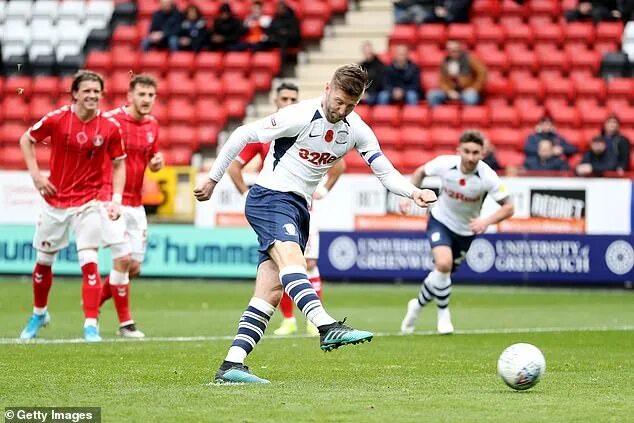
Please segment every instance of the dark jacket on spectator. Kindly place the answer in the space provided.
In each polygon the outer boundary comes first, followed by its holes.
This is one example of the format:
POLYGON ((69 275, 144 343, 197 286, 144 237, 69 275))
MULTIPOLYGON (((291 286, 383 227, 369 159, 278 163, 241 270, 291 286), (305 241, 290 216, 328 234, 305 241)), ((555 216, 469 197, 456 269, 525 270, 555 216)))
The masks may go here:
POLYGON ((166 37, 178 35, 181 29, 181 23, 183 19, 182 13, 174 6, 169 13, 162 10, 155 11, 152 17, 151 24, 149 32, 162 31, 166 37))
POLYGON ((584 155, 582 159, 581 163, 587 163, 591 164, 593 169, 593 173, 599 173, 607 171, 615 171, 617 168, 617 156, 615 151, 608 145, 604 152, 600 155, 596 155, 591 151, 587 151, 584 155))
POLYGON ((243 27, 242 23, 234 14, 225 19, 221 17, 214 18, 213 26, 210 32, 224 37, 224 42, 220 45, 214 45, 214 47, 227 47, 238 42, 239 40, 245 32, 245 28, 243 27))
POLYGON ((474 55, 464 52, 459 59, 459 74, 454 78, 449 74, 448 65, 450 58, 446 57, 441 65, 440 88, 446 92, 453 90, 461 91, 468 88, 481 92, 486 81, 487 75, 487 70, 485 65, 478 59, 474 55))
POLYGON ((524 166, 526 170, 545 171, 564 171, 569 170, 569 166, 567 162, 559 157, 551 157, 546 160, 540 160, 540 158, 536 156, 531 156, 525 158, 524 166))
POLYGON ((397 67, 393 64, 386 67, 383 82, 383 89, 390 91, 394 88, 401 88, 405 90, 415 90, 416 92, 420 92, 420 71, 417 65, 410 60, 409 59, 407 65, 403 68, 397 67))
POLYGON ((577 148, 566 141, 562 136, 555 132, 541 132, 539 133, 533 133, 528 136, 525 146, 525 154, 528 156, 537 156, 537 152, 538 146, 540 140, 545 138, 551 140, 554 146, 562 146, 565 156, 571 156, 577 152, 577 148))
POLYGON ((202 18, 194 22, 186 19, 182 21, 180 30, 179 37, 186 37, 190 39, 191 43, 188 49, 195 51, 199 51, 207 42, 208 38, 208 34, 205 20, 202 18))
POLYGON ((445 7, 447 10, 447 15, 445 21, 449 23, 465 23, 469 21, 469 13, 471 6, 472 0, 435 0, 435 7, 445 7))
POLYGON ((276 13, 273 17, 269 26, 265 30, 270 42, 274 43, 278 46, 295 47, 299 46, 301 39, 299 22, 293 10, 288 6, 284 14, 276 13))
POLYGON ((368 87, 367 92, 372 93, 376 93, 382 90, 385 71, 385 66, 381 60, 375 55, 372 60, 367 60, 360 63, 360 66, 366 70, 368 74, 368 78, 371 83, 370 87, 368 87))
POLYGON ((616 152, 617 160, 617 169, 628 170, 630 169, 630 157, 631 145, 629 140, 624 136, 620 132, 612 136, 603 135, 603 138, 606 142, 609 148, 616 152))
POLYGON ((497 160, 496 155, 492 152, 487 153, 482 160, 484 162, 491 167, 491 169, 497 171, 502 169, 502 167, 497 160))

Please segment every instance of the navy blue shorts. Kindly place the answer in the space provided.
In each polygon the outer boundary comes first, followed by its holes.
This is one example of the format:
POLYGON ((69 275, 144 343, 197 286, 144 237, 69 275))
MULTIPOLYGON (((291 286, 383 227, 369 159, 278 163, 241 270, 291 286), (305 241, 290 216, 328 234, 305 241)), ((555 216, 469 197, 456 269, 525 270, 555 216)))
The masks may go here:
POLYGON ((455 271, 464 260, 471 244, 475 237, 475 235, 467 236, 459 235, 455 233, 442 223, 437 220, 430 214, 430 215, 427 227, 427 235, 432 249, 437 246, 442 245, 451 247, 453 259, 453 265, 452 272, 455 271))
POLYGON ((270 259, 268 251, 271 246, 276 240, 283 241, 292 241, 298 244, 303 253, 308 239, 310 217, 306 200, 298 194, 271 190, 255 184, 249 191, 245 206, 245 213, 247 220, 258 236, 260 254, 258 264, 270 259))

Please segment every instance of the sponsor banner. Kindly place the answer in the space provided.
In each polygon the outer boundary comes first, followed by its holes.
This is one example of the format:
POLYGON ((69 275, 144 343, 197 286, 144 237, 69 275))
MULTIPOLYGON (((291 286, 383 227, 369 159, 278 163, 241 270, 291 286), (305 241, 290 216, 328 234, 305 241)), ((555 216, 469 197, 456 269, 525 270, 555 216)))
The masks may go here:
POLYGON ((37 220, 41 206, 44 201, 35 188, 32 179, 28 173, 24 171, 0 171, 0 223, 30 224, 34 224, 37 220))
MULTIPOLYGON (((187 225, 150 225, 148 232, 148 246, 142 273, 145 276, 247 278, 254 278, 258 259, 258 246, 255 233, 249 228, 237 229, 205 229, 187 225)), ((36 252, 31 245, 34 229, 34 225, 0 225, 0 273, 30 274, 35 262, 36 252)), ((76 275, 80 274, 75 245, 73 241, 70 246, 60 252, 54 266, 55 275, 76 275)), ((109 250, 101 250, 99 254, 99 268, 101 274, 108 274, 111 264, 109 250)))
MULTIPOLYGON (((632 181, 625 179, 593 178, 561 178, 503 177, 503 181, 515 205, 515 215, 497 228, 492 226, 489 231, 517 233, 560 233, 629 235, 631 231, 632 213, 632 181)), ((401 198, 388 193, 374 175, 344 174, 333 189, 324 199, 313 202, 313 218, 320 229, 333 231, 374 230, 424 230, 425 221, 417 222, 416 217, 424 218, 428 211, 411 206, 412 216, 404 217, 398 214, 401 198)), ((196 225, 205 227, 234 226, 240 222, 231 215, 243 214, 245 200, 237 191, 229 177, 225 175, 219 183, 211 201, 196 204, 196 225)), ((499 206, 488 196, 483 203, 482 216, 491 215, 499 206)), ((425 178, 424 187, 438 189, 439 178, 425 178)), ((248 183, 254 182, 255 175, 244 176, 248 183)))
MULTIPOLYGON (((190 166, 165 166, 157 172, 152 172, 148 169, 145 174, 146 181, 144 187, 152 183, 158 185, 152 191, 158 190, 162 194, 160 203, 158 204, 157 213, 160 216, 178 219, 180 221, 187 221, 191 223, 193 221, 195 208, 194 204, 195 200, 192 193, 196 176, 196 172, 190 166)), ((146 195, 151 193, 144 193, 144 199, 146 195)))
MULTIPOLYGON (((452 278, 456 280, 519 283, 531 282, 542 283, 550 282, 575 284, 592 283, 623 283, 634 280, 634 237, 628 236, 550 235, 487 234, 475 239, 464 261, 452 278)), ((422 280, 433 266, 430 246, 423 232, 321 232, 319 265, 321 275, 325 278, 367 281, 372 280, 422 280)))

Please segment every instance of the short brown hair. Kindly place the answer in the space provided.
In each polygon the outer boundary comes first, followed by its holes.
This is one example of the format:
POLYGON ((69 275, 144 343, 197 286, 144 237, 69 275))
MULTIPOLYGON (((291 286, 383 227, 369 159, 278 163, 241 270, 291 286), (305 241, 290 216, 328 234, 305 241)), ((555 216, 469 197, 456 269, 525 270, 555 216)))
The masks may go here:
POLYGON ((151 76, 147 74, 137 74, 132 77, 129 84, 129 91, 133 91, 136 85, 145 85, 157 88, 157 83, 155 79, 151 76))
POLYGON ((358 98, 362 96, 364 91, 368 88, 369 84, 367 71, 359 65, 355 64, 348 64, 350 65, 345 65, 338 68, 333 75, 331 82, 333 86, 342 90, 343 92, 352 97, 358 98))
POLYGON ((71 88, 71 92, 75 92, 79 90, 79 85, 80 87, 81 82, 88 81, 95 81, 99 82, 102 91, 104 91, 105 86, 103 78, 100 74, 89 70, 79 70, 73 77, 71 88))
POLYGON ((475 130, 465 130, 461 135, 459 139, 459 144, 467 143, 471 143, 469 142, 475 143, 481 146, 484 146, 484 138, 483 134, 479 131, 475 130))

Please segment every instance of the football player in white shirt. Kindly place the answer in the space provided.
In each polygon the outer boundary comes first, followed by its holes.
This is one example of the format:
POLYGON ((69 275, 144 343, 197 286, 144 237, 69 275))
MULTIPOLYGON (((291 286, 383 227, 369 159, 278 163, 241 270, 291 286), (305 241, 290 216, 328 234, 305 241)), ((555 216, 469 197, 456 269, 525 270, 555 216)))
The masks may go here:
POLYGON ((353 111, 368 85, 367 72, 357 65, 346 65, 337 69, 325 88, 323 97, 291 105, 264 119, 239 127, 233 132, 220 152, 208 176, 195 187, 194 194, 200 202, 210 198, 216 185, 231 162, 248 142, 274 142, 256 184, 249 191, 245 207, 245 215, 258 236, 260 255, 254 294, 239 323, 238 332, 224 361, 216 373, 215 381, 222 383, 270 383, 250 373, 243 361, 260 340, 284 290, 311 322, 320 330, 320 349, 328 351, 342 346, 372 340, 372 332, 356 330, 332 318, 326 311, 308 280, 303 252, 308 236, 310 219, 308 209, 312 196, 319 182, 333 164, 354 148, 363 158, 386 188, 396 194, 413 199, 418 206, 425 207, 437 200, 433 191, 418 189, 402 176, 382 153, 375 135, 365 122, 353 111))
MULTIPOLYGON (((401 325, 401 332, 408 334, 414 331, 417 318, 424 305, 434 299, 438 307, 437 322, 437 330, 439 334, 451 334, 454 330, 448 306, 451 292, 451 281, 450 274, 455 271, 465 258, 470 245, 477 234, 484 233, 488 226, 513 216, 514 207, 498 175, 482 160, 483 156, 484 137, 479 131, 467 130, 459 138, 458 155, 442 155, 419 167, 412 176, 412 184, 420 186, 424 176, 438 176, 441 180, 441 190, 438 202, 430 211, 427 233, 431 246, 435 269, 429 273, 422 285, 417 298, 412 299, 408 302, 407 313, 401 325), (485 195, 489 195, 502 206, 494 213, 486 217, 479 217, 485 195)), ((410 201, 402 200, 400 206, 403 213, 409 209, 410 201)))

